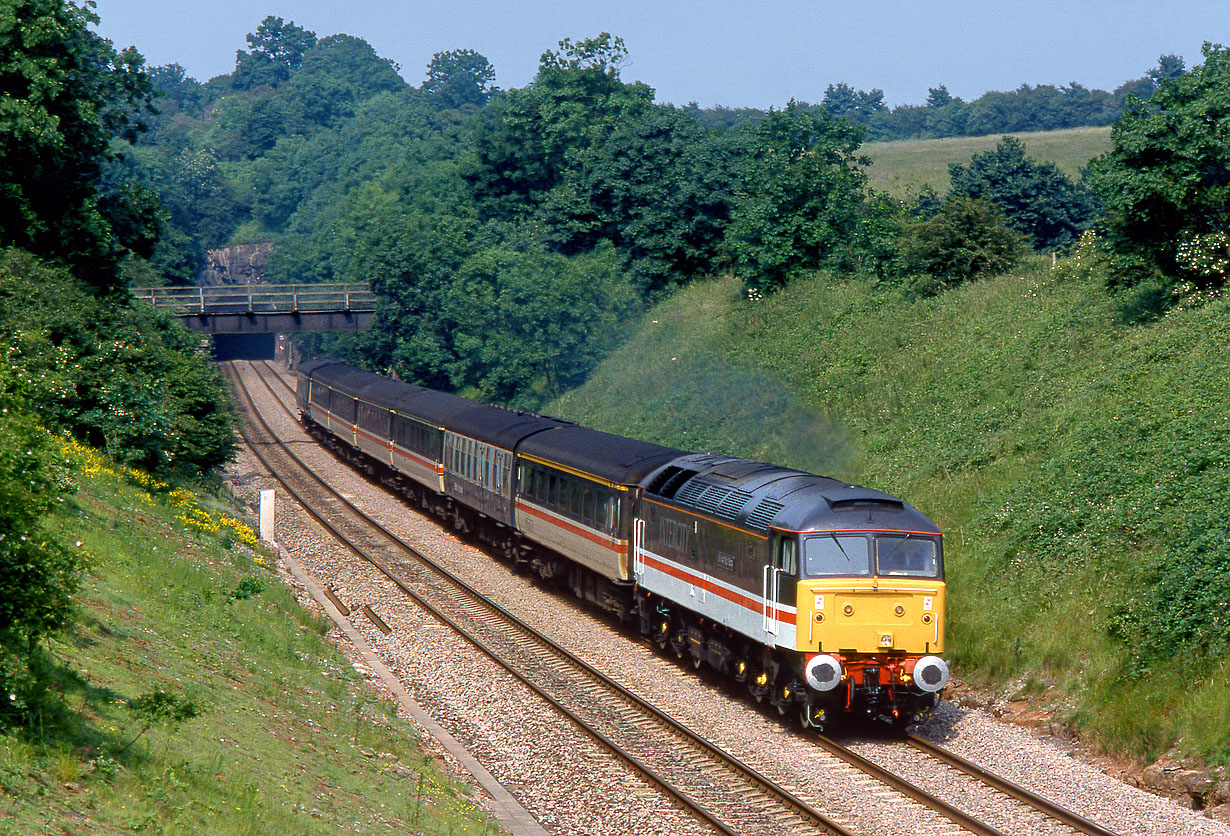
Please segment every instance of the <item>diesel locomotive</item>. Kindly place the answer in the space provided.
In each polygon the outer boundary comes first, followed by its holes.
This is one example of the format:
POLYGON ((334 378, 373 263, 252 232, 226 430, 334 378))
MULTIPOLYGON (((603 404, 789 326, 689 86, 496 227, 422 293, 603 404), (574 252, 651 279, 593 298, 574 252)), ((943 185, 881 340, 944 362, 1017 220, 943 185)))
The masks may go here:
POLYGON ((688 452, 613 435, 554 418, 490 405, 390 379, 331 360, 314 360, 299 365, 297 399, 302 420, 310 431, 424 509, 493 546, 499 553, 637 627, 661 648, 734 678, 760 700, 816 729, 855 712, 902 725, 925 716, 950 678, 943 658, 945 589, 941 531, 921 513, 895 496, 825 477, 725 455, 688 452))

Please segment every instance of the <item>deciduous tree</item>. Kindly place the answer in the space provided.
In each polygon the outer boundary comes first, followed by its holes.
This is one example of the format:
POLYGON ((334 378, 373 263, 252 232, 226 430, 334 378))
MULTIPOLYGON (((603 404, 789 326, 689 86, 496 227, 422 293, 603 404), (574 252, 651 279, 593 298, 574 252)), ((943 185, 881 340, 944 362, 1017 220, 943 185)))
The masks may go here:
POLYGON ((1230 232, 1230 49, 1207 43, 1203 49, 1204 63, 1181 75, 1161 79, 1158 89, 1147 102, 1133 98, 1112 131, 1113 149, 1090 163, 1091 178, 1106 207, 1107 241, 1122 261, 1115 283, 1141 293, 1140 304, 1157 310, 1190 289, 1223 287, 1230 272, 1225 238, 1230 232))
POLYGON ((133 141, 143 129, 151 97, 150 81, 143 71, 144 59, 132 48, 116 53, 111 44, 88 28, 99 19, 88 9, 61 0, 17 0, 0 4, 0 184, 0 246, 13 245, 71 264, 82 278, 106 290, 119 284, 117 264, 130 249, 148 256, 156 238, 156 206, 145 191, 126 184, 108 189, 103 178, 119 154, 114 139, 133 141))
POLYGON ((316 44, 316 34, 291 22, 286 24, 281 17, 267 16, 254 32, 245 37, 251 51, 238 50, 236 56, 236 69, 232 78, 232 84, 236 89, 245 90, 266 85, 276 87, 289 79, 293 71, 299 67, 308 51, 316 44))
POLYGON ((771 110, 765 120, 756 126, 743 195, 725 236, 737 269, 749 286, 763 292, 782 286, 794 275, 819 268, 845 237, 850 235, 857 225, 866 183, 866 158, 855 156, 863 135, 862 128, 822 113, 805 113, 792 100, 783 111, 771 110))
POLYGON ((951 196, 986 200, 997 205, 1007 217, 1012 228, 1027 237, 1037 250, 1054 250, 1074 244, 1082 231, 1091 225, 1096 215, 1097 205, 1094 194, 1083 186, 1074 184, 1051 163, 1040 163, 1026 156, 1024 142, 1009 136, 1001 139, 995 150, 973 155, 968 165, 950 164, 951 196))
POLYGON ((435 53, 427 69, 427 76, 420 89, 441 108, 461 108, 468 105, 478 107, 485 104, 494 90, 495 70, 486 58, 473 50, 466 49, 435 53))

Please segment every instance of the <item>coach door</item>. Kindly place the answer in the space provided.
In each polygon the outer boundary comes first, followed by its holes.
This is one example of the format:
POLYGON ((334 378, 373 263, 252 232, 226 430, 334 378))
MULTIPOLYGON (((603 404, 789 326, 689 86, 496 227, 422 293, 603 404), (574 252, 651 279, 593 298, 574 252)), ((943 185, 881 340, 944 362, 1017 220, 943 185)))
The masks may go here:
POLYGON ((641 583, 644 570, 644 543, 645 521, 642 517, 637 516, 633 518, 632 541, 632 565, 633 579, 637 584, 641 583))

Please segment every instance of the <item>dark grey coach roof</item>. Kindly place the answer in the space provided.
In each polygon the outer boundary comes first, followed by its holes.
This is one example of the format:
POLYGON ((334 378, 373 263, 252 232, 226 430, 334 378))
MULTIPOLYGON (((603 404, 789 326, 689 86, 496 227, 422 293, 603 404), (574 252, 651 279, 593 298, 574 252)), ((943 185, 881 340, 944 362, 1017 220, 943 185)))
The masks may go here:
POLYGON ((522 439, 544 431, 567 425, 560 420, 532 413, 514 410, 468 401, 471 407, 450 417, 447 428, 452 431, 509 450, 514 450, 522 439))
POLYGON ((455 395, 392 379, 336 361, 324 359, 301 363, 298 369, 299 373, 349 394, 436 426, 444 426, 453 415, 476 406, 474 402, 455 395))
POLYGON ((634 485, 655 470, 684 454, 678 450, 646 442, 630 439, 581 426, 572 425, 557 428, 526 439, 518 449, 519 453, 530 455, 590 474, 610 482, 634 485))

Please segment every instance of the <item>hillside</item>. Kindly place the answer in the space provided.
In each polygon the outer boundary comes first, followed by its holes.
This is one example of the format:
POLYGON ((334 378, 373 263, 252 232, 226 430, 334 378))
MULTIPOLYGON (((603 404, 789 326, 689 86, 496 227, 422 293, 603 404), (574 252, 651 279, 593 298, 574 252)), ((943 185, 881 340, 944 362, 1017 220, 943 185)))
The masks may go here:
POLYGON ((1024 271, 961 287, 936 298, 912 302, 863 281, 813 278, 759 302, 745 302, 738 283, 728 279, 693 286, 652 311, 586 385, 551 404, 549 411, 611 431, 691 449, 709 449, 805 467, 899 494, 931 516, 944 528, 950 587, 949 652, 960 678, 1037 697, 1109 749, 1153 758, 1181 739, 1184 750, 1224 762, 1230 734, 1226 668, 1217 662, 1226 590, 1210 567, 1224 556, 1230 505, 1230 387, 1230 304, 1225 298, 1142 327, 1121 325, 1099 277, 1077 267, 1038 259, 1024 271))
MULTIPOLYGON (((948 167, 950 163, 967 164, 973 154, 993 151, 1003 135, 995 134, 989 136, 909 140, 889 142, 867 143, 860 151, 873 160, 869 172, 870 185, 877 190, 890 192, 900 198, 915 194, 922 186, 928 185, 941 194, 949 188, 948 167)), ((1027 154, 1037 160, 1054 164, 1065 174, 1075 181, 1089 160, 1111 149, 1111 127, 1084 127, 1073 129, 1013 134, 1026 145, 1027 154)))
MULTIPOLYGON (((88 555, 89 569, 75 602, 80 614, 71 632, 49 643, 47 679, 56 699, 45 700, 30 724, 0 728, 0 834, 97 833, 316 834, 398 832, 433 834, 492 834, 496 826, 477 808, 468 787, 455 782, 418 744, 419 734, 393 703, 375 699, 348 659, 325 638, 331 623, 301 607, 273 569, 274 559, 229 504, 173 488, 77 444, 65 444, 59 506, 48 527, 58 540, 88 555)), ((4 695, 11 701, 23 700, 24 692, 4 695)))

